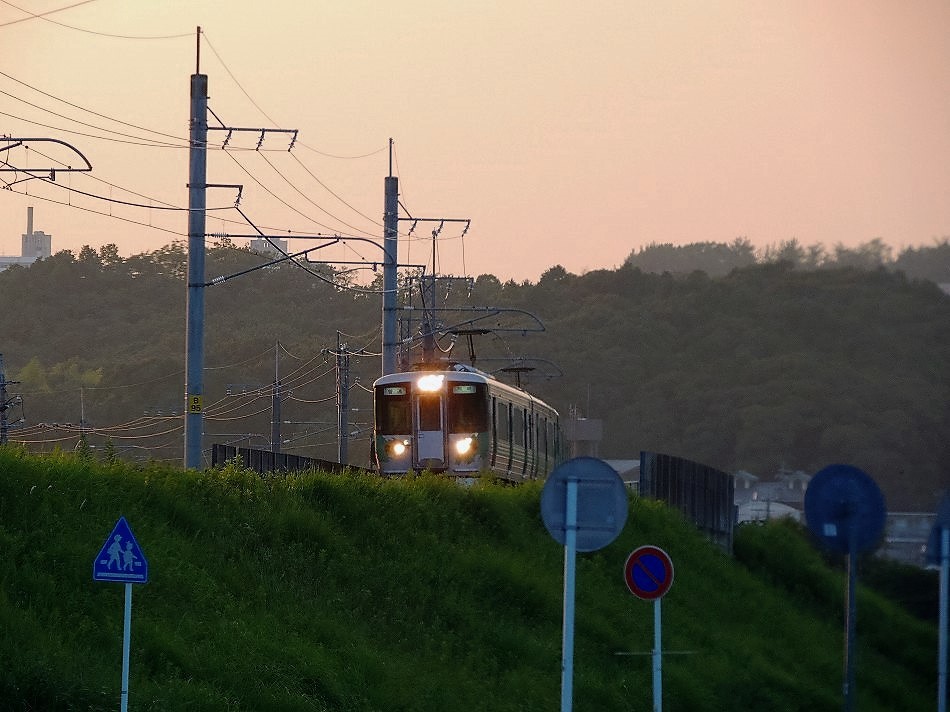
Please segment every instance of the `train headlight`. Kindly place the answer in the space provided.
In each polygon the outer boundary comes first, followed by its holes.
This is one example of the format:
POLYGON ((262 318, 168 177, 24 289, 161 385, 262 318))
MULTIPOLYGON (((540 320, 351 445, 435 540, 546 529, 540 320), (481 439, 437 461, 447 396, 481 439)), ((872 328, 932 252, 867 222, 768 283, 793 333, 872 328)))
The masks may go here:
POLYGON ((407 450, 410 443, 406 440, 394 440, 389 444, 390 450, 393 456, 399 457, 403 455, 407 450))
POLYGON ((460 455, 465 455, 470 453, 474 447, 474 438, 470 436, 458 439, 455 444, 456 452, 460 455))
POLYGON ((440 391, 442 388, 444 380, 444 375, 440 374, 427 374, 419 378, 417 382, 418 391, 431 393, 440 391))

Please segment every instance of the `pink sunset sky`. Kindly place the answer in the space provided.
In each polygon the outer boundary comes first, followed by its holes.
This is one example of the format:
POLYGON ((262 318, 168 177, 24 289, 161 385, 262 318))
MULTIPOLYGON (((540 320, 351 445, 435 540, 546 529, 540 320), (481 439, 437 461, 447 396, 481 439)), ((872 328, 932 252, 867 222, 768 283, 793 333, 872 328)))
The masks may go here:
MULTIPOLYGON (((472 219, 467 235, 453 222, 440 233, 436 268, 439 273, 535 281, 554 264, 576 273, 619 266, 631 252, 651 243, 729 242, 744 236, 760 248, 793 238, 804 244, 855 246, 878 237, 895 249, 929 244, 950 235, 950 8, 946 0, 749 0, 437 2, 174 0, 144 3, 115 0, 0 0, 0 135, 65 140, 94 166, 91 174, 58 172, 54 184, 34 178, 0 192, 0 254, 18 254, 28 206, 34 206, 35 228, 53 235, 53 251, 115 243, 123 256, 153 250, 187 237, 189 82, 198 65, 209 78, 210 108, 227 127, 299 129, 298 142, 288 153, 286 135, 269 133, 258 151, 256 133, 240 133, 221 151, 222 131, 211 135, 207 182, 243 185, 240 208, 253 224, 269 234, 337 234, 379 238, 391 137, 403 208, 415 217, 472 219)), ((235 191, 215 188, 208 193, 208 232, 234 234, 254 232, 232 207, 235 191)), ((75 164, 76 158, 36 144, 0 153, 0 159, 22 170, 75 164)), ((400 241, 400 262, 431 262, 431 223, 400 241)), ((325 260, 381 259, 381 252, 364 242, 320 251, 325 260)), ((3 171, 4 185, 25 176, 3 171)))

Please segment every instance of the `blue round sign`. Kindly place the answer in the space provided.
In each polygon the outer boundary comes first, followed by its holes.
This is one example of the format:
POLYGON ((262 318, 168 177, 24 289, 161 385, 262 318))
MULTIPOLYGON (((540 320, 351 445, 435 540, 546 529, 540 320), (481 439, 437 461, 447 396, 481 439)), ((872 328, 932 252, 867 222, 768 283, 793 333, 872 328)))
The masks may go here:
POLYGON ((636 548, 627 558, 624 568, 624 580, 631 593, 639 598, 646 600, 656 600, 665 595, 672 585, 674 574, 672 561, 666 552, 658 547, 649 545, 636 548))
POLYGON ((614 541, 624 527, 628 513, 628 492, 621 478, 611 466, 601 459, 589 457, 577 457, 560 464, 549 476, 541 492, 541 512, 544 525, 553 538, 562 545, 566 544, 568 484, 573 482, 576 499, 576 550, 580 552, 591 552, 602 548, 614 541))
POLYGON ((804 511, 808 528, 829 550, 841 553, 857 553, 874 548, 879 542, 886 523, 886 507, 883 494, 871 477, 861 470, 850 465, 832 464, 817 472, 809 483, 804 496, 804 511))

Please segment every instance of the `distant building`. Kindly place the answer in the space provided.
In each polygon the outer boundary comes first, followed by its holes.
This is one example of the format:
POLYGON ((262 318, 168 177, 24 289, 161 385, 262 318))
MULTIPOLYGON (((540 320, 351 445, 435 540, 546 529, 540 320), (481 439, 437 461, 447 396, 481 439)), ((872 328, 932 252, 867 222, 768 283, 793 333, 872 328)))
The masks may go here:
POLYGON ((249 248, 252 252, 274 257, 278 257, 287 254, 288 244, 287 240, 272 238, 269 240, 261 238, 255 238, 250 241, 249 248))
POLYGON ((29 265, 39 259, 51 257, 51 244, 52 236, 40 231, 34 231, 33 224, 33 206, 27 208, 27 231, 22 235, 21 246, 21 254, 17 256, 0 256, 0 272, 13 265, 29 265))
POLYGON ((603 423, 601 419, 579 417, 574 406, 572 406, 567 420, 563 422, 565 439, 570 457, 591 456, 589 457, 599 457, 599 445, 603 438, 603 423))
MULTIPOLYGON (((804 507, 804 495, 812 476, 802 471, 791 471, 783 468, 770 480, 764 480, 744 470, 734 473, 735 487, 736 523, 757 522, 786 517, 805 524, 804 507)), ((924 554, 929 535, 936 519, 936 513, 920 512, 887 512, 884 537, 876 550, 878 556, 918 566, 924 566, 924 554)))
POLYGON ((609 465, 618 473, 625 485, 637 491, 638 487, 640 474, 640 459, 611 459, 605 461, 609 465))
POLYGON ((798 521, 803 521, 802 511, 805 491, 811 476, 802 471, 791 471, 782 467, 772 480, 764 480, 744 470, 734 473, 737 522, 760 521, 782 517, 790 517, 798 521))
POLYGON ((925 554, 929 537, 937 519, 937 514, 933 512, 888 512, 885 529, 885 536, 878 553, 882 556, 922 567, 926 565, 925 554))

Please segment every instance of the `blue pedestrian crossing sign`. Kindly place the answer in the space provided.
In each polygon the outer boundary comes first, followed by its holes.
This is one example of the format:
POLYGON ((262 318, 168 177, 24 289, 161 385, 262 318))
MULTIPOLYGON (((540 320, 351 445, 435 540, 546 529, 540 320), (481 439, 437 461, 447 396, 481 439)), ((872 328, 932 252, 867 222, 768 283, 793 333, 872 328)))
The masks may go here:
POLYGON ((148 579, 148 563, 125 518, 121 516, 97 555, 93 565, 93 580, 98 581, 107 581, 123 583, 146 583, 148 579))

